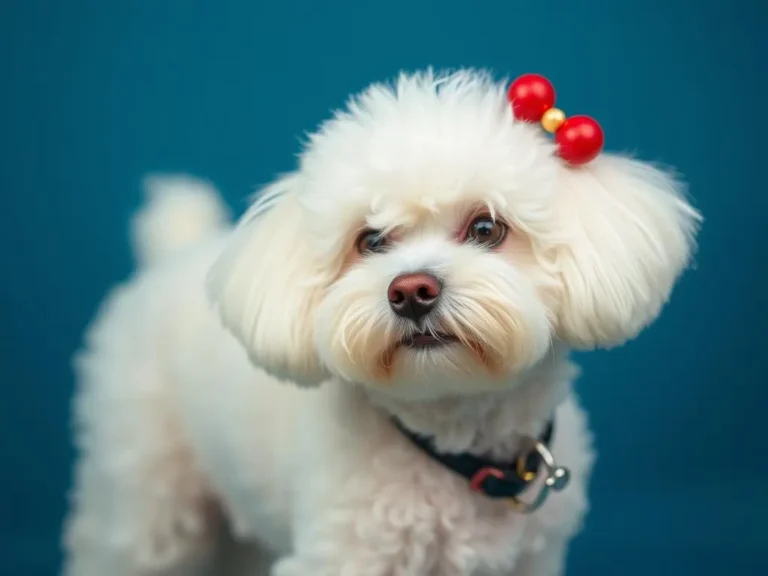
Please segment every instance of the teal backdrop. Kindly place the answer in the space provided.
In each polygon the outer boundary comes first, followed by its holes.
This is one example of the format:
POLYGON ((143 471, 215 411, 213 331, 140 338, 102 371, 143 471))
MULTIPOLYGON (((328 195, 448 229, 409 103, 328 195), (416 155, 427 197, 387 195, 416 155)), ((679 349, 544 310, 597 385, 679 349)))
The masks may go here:
POLYGON ((590 411, 600 454, 591 490, 592 508, 584 533, 573 543, 569 574, 626 576, 656 574, 768 574, 766 387, 766 292, 768 192, 765 181, 768 57, 766 3, 759 0, 458 1, 375 1, 5 0, 0 10, 0 352, 0 575, 56 575, 60 561, 59 537, 73 460, 67 419, 73 384, 69 360, 105 291, 132 271, 125 222, 139 203, 141 176, 154 171, 186 171, 214 180, 238 213, 252 189, 293 165, 300 139, 351 93, 406 68, 484 66, 505 77, 535 70, 553 79, 566 110, 596 116, 605 128, 608 149, 633 151, 645 159, 674 165, 688 179, 693 197, 706 218, 695 269, 686 274, 661 320, 634 342, 618 350, 581 355, 585 374, 577 387, 590 411))

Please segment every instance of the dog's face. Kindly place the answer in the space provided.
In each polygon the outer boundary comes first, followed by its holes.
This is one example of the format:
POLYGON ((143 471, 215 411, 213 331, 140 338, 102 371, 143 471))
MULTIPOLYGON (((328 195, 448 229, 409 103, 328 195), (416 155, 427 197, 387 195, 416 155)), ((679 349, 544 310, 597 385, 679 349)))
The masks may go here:
POLYGON ((519 372, 541 361, 556 338, 580 347, 611 346, 632 337, 656 315, 689 258, 698 216, 680 195, 675 180, 648 165, 604 154, 584 168, 570 168, 554 155, 554 147, 538 127, 514 121, 503 86, 473 71, 446 77, 427 75, 402 77, 394 89, 374 85, 319 130, 303 153, 299 170, 269 187, 244 219, 211 275, 211 291, 226 324, 241 341, 256 364, 278 375, 303 383, 315 383, 331 375, 407 398, 426 398, 471 393, 510 385, 519 372))

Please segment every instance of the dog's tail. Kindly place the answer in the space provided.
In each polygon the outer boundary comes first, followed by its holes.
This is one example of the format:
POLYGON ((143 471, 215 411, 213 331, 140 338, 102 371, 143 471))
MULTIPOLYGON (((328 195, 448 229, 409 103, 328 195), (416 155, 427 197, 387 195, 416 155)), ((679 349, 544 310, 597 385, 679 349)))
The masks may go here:
POLYGON ((144 186, 146 197, 146 203, 134 216, 131 226, 133 248, 136 259, 140 266, 149 266, 169 256, 226 228, 230 222, 229 212, 215 188, 206 181, 183 175, 151 175, 145 179, 144 186))

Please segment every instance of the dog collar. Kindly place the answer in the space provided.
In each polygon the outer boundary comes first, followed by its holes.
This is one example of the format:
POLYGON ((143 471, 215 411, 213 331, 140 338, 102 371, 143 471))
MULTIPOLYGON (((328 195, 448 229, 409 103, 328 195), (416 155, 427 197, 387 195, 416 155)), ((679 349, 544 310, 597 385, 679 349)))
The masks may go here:
POLYGON ((539 437, 527 439, 526 446, 512 461, 503 463, 465 453, 454 454, 438 452, 434 447, 432 439, 409 430, 397 419, 393 419, 395 425, 411 442, 432 459, 451 471, 467 480, 471 489, 493 499, 506 501, 514 508, 523 512, 533 512, 544 503, 550 490, 559 491, 567 486, 570 476, 568 469, 557 465, 549 449, 554 433, 554 420, 550 420, 539 437), (544 472, 544 480, 537 495, 530 502, 520 501, 519 496, 534 484, 535 480, 541 477, 544 472))

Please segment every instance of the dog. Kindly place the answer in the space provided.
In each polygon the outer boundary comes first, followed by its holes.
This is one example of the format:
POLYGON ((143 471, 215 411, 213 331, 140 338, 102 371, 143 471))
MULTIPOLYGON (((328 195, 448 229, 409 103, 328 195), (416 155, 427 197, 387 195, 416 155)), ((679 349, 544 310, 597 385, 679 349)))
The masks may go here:
POLYGON ((75 361, 78 383, 74 409, 79 453, 65 533, 66 576, 128 576, 224 573, 221 542, 246 543, 250 556, 237 569, 252 576, 542 576, 563 574, 568 543, 581 528, 588 509, 587 487, 595 455, 586 415, 572 387, 578 375, 569 351, 613 347, 629 341, 656 318, 692 257, 701 218, 676 176, 643 161, 605 152, 577 167, 563 160, 554 141, 537 124, 515 118, 505 83, 482 70, 403 74, 390 84, 373 84, 309 135, 295 170, 265 187, 235 226, 211 184, 186 176, 155 176, 147 179, 148 201, 133 219, 133 243, 138 262, 136 274, 106 299, 75 361))

